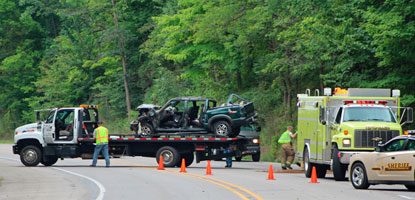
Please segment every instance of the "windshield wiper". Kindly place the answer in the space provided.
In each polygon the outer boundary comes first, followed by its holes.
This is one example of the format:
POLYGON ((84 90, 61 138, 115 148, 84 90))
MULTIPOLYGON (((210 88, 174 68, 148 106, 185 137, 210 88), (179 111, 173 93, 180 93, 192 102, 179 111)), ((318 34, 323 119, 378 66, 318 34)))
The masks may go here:
POLYGON ((364 120, 356 119, 350 119, 348 120, 344 120, 344 122, 351 121, 362 121, 364 120))
POLYGON ((368 119, 368 121, 384 121, 386 120, 380 119, 368 119))

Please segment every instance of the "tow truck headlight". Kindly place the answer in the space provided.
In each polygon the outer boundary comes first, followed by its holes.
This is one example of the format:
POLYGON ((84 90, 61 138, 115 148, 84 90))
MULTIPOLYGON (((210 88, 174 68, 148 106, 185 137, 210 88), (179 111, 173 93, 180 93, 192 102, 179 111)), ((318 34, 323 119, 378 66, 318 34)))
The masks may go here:
POLYGON ((258 139, 253 139, 253 143, 255 144, 259 144, 260 142, 260 140, 258 139))
POLYGON ((351 139, 343 139, 343 147, 351 147, 351 139))

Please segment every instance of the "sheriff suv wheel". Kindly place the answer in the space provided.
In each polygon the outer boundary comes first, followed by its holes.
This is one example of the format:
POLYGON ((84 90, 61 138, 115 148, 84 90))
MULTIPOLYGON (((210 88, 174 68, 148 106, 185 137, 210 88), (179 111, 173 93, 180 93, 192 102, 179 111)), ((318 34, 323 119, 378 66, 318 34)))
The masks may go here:
POLYGON ((350 179, 353 186, 357 189, 366 189, 370 186, 369 185, 367 178, 367 174, 364 165, 361 163, 354 163, 351 169, 350 175, 350 179))

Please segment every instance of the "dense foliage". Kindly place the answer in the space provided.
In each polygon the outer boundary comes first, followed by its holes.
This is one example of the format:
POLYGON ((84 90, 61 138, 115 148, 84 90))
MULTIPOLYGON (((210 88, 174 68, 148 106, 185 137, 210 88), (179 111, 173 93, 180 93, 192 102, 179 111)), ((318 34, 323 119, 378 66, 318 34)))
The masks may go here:
POLYGON ((269 161, 275 153, 275 148, 271 146, 271 137, 280 134, 287 124, 295 125, 295 109, 296 93, 302 93, 306 88, 343 87, 372 87, 401 89, 404 106, 412 106, 415 99, 414 83, 415 47, 415 2, 411 0, 388 0, 384 1, 364 0, 291 0, 61 0, 57 1, 41 0, 0 0, 0 137, 10 138, 15 127, 34 120, 33 110, 41 108, 71 106, 82 104, 100 104, 104 119, 118 131, 128 131, 128 124, 127 111, 143 103, 163 104, 167 99, 177 96, 208 96, 223 102, 230 93, 237 93, 253 101, 261 117, 263 149, 269 161))

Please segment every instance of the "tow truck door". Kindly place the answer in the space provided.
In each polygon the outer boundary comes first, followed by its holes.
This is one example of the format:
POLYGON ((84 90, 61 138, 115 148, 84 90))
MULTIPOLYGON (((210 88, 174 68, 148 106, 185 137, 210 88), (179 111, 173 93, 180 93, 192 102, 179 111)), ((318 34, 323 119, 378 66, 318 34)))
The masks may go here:
POLYGON ((55 123, 54 123, 57 110, 53 110, 55 111, 52 111, 45 122, 41 122, 43 123, 42 130, 44 141, 47 143, 54 143, 56 135, 55 134, 55 123))

